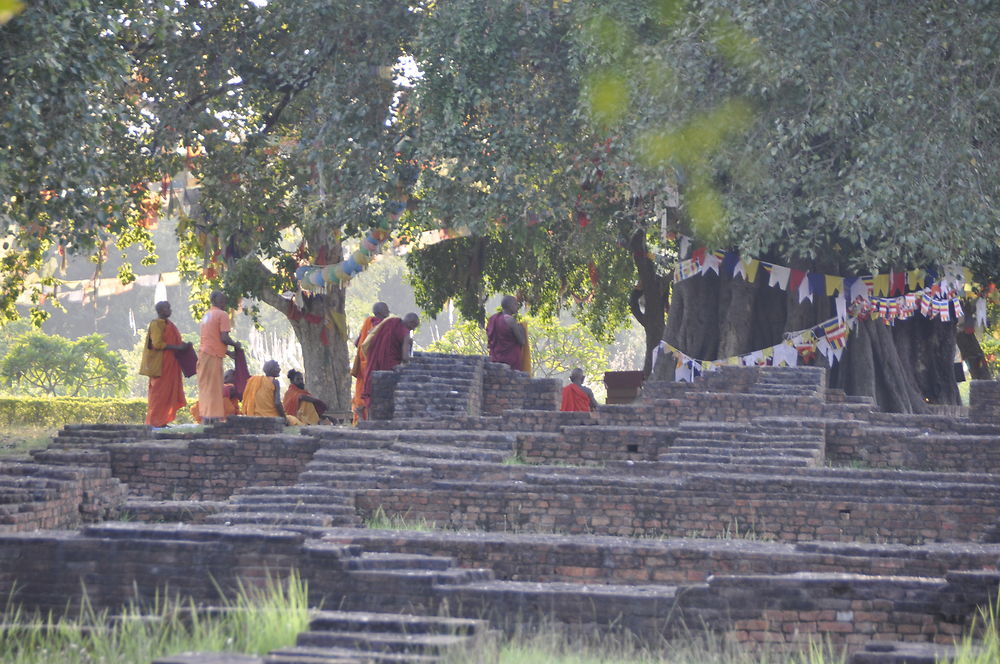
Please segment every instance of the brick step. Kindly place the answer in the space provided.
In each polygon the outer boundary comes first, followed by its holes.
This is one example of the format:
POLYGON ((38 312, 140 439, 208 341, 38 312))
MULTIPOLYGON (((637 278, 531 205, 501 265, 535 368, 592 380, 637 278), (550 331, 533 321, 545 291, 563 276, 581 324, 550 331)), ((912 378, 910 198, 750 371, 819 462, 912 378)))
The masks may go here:
POLYGON ((663 460, 695 461, 705 463, 718 463, 730 465, 754 465, 803 467, 814 465, 814 460, 805 458, 788 456, 770 456, 766 455, 752 456, 743 456, 720 454, 673 453, 659 457, 663 460))
POLYGON ((222 512, 206 517, 205 524, 289 526, 295 525, 328 528, 336 525, 360 525, 361 521, 356 517, 352 520, 335 520, 329 515, 303 514, 290 514, 278 512, 222 512))
POLYGON ((772 439, 768 440, 746 440, 742 439, 726 440, 720 440, 709 438, 694 438, 684 437, 674 439, 669 449, 674 450, 683 447, 694 447, 718 449, 741 449, 756 450, 772 448, 777 450, 784 449, 809 449, 814 451, 824 448, 824 440, 803 440, 799 439, 781 440, 772 439))
POLYGON ((425 479, 430 473, 429 469, 416 458, 402 458, 394 459, 395 465, 379 465, 373 464, 353 470, 342 470, 341 465, 335 460, 312 462, 299 476, 300 481, 322 485, 330 488, 330 481, 357 482, 368 484, 391 476, 417 481, 425 479), (410 466, 397 465, 410 462, 410 466))
POLYGON ((50 447, 45 449, 31 450, 29 453, 32 458, 40 463, 60 465, 64 464, 105 465, 110 464, 110 456, 107 451, 96 449, 63 448, 50 447))
POLYGON ((703 441, 707 444, 714 443, 724 444, 729 443, 768 443, 773 442, 781 444, 788 443, 802 443, 823 445, 826 437, 818 433, 808 432, 794 432, 784 431, 764 434, 755 432, 740 433, 734 432, 690 431, 679 431, 673 439, 675 443, 682 441, 703 441))
POLYGON ((231 503, 228 507, 226 513, 279 513, 293 515, 325 515, 345 518, 357 516, 353 504, 304 504, 292 500, 285 502, 278 501, 270 502, 244 502, 231 503))
POLYGON ((817 448, 808 448, 799 446, 779 447, 762 445, 758 446, 744 446, 736 445, 712 447, 696 445, 674 445, 660 456, 675 454, 705 454, 729 456, 786 456, 814 458, 821 450, 817 448))
POLYGON ((424 458, 447 459, 492 462, 499 463, 511 455, 512 451, 509 447, 506 451, 497 451, 473 447, 459 448, 441 445, 408 444, 400 443, 394 446, 394 450, 417 457, 424 458))
POLYGON ((493 579, 493 570, 484 568, 460 568, 452 567, 444 570, 412 569, 391 569, 359 570, 351 574, 351 580, 370 592, 378 592, 383 589, 392 594, 397 594, 401 588, 411 587, 415 585, 423 587, 425 592, 430 592, 434 586, 474 583, 493 579))
POLYGON ((317 487, 313 487, 312 491, 307 493, 299 491, 280 492, 281 488, 291 489, 294 487, 261 487, 271 490, 258 493, 247 489, 242 493, 233 495, 231 499, 232 503, 244 505, 270 503, 313 505, 323 505, 342 500, 348 493, 340 490, 317 487))
POLYGON ((473 372, 462 371, 434 372, 411 371, 403 372, 397 385, 397 389, 402 385, 409 386, 413 384, 423 385, 429 389, 434 390, 440 389, 441 385, 453 386, 454 390, 461 386, 471 389, 478 388, 481 383, 481 379, 477 379, 473 372))
POLYGON ((451 439, 457 444, 465 444, 471 442, 485 446, 486 443, 504 443, 512 445, 516 440, 516 435, 508 432, 482 430, 484 431, 470 430, 438 429, 440 430, 418 430, 401 432, 398 439, 408 442, 424 441, 431 442, 440 442, 444 439, 451 439))
MULTIPOLYGON (((454 562, 452 558, 444 556, 432 556, 416 554, 366 552, 357 557, 344 559, 345 568, 352 571, 393 570, 410 569, 443 571, 453 568, 454 562)), ((338 627, 334 629, 347 629, 344 627, 338 627)), ((320 629, 328 629, 326 626, 320 629)))
MULTIPOLYGON (((442 657, 407 653, 382 653, 342 647, 308 647, 300 646, 273 650, 261 660, 261 664, 437 664, 443 662, 442 657)), ((217 662, 207 661, 203 664, 230 664, 227 662, 217 662)), ((185 662, 182 664, 201 664, 197 662, 185 662)), ((173 664, 171 661, 164 664, 173 664)))
POLYGON ((433 634, 468 635, 482 633, 488 628, 484 621, 470 619, 400 614, 330 611, 318 611, 313 613, 310 622, 310 630, 315 631, 333 630, 348 631, 396 632, 410 634, 433 634))
POLYGON ((338 647, 365 651, 425 654, 431 653, 442 654, 450 650, 463 646, 468 643, 468 637, 448 634, 403 634, 338 631, 310 631, 299 634, 296 642, 298 646, 321 647, 338 647))
POLYGON ((339 495, 338 490, 317 484, 299 483, 298 484, 286 486, 253 486, 240 488, 232 495, 233 499, 243 496, 260 496, 275 495, 282 496, 301 495, 309 497, 314 496, 335 496, 339 495))

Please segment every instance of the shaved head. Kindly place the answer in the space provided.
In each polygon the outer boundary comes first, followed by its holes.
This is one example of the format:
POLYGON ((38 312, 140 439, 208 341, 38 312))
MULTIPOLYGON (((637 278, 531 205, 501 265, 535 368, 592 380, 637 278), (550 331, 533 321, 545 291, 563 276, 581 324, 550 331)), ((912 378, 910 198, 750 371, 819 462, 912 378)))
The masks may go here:
POLYGON ((501 301, 501 307, 504 312, 512 315, 517 313, 520 305, 515 297, 511 295, 504 295, 501 301))
POLYGON ((263 366, 263 370, 264 374, 271 377, 277 377, 280 373, 280 367, 277 361, 272 359, 265 362, 263 366))
POLYGON ((406 314, 403 319, 404 325, 411 330, 415 329, 419 326, 420 322, 419 318, 416 314, 411 312, 406 314))
POLYGON ((372 311, 373 315, 378 318, 385 318, 389 316, 390 312, 388 305, 384 302, 378 302, 373 305, 372 311))
POLYGON ((172 312, 170 303, 167 301, 160 301, 155 304, 155 308, 157 315, 161 318, 169 318, 172 312))

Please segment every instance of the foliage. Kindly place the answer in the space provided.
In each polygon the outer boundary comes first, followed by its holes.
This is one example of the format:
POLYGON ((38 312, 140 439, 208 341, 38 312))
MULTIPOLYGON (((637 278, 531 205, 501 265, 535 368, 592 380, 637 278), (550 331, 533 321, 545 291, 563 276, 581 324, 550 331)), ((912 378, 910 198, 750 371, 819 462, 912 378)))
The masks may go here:
POLYGON ((550 317, 566 306, 605 342, 628 321, 628 295, 635 281, 629 239, 646 230, 630 210, 628 188, 603 173, 604 139, 589 132, 577 113, 579 82, 572 54, 566 47, 575 24, 571 3, 518 2, 506 0, 485 6, 466 0, 436 2, 413 49, 423 77, 415 85, 419 121, 418 154, 427 165, 417 186, 421 202, 412 222, 429 227, 468 229, 474 237, 453 240, 413 253, 407 258, 420 305, 435 314, 449 298, 456 298, 464 318, 483 320, 485 298, 492 293, 516 293, 535 313, 550 317))
MULTIPOLYGON (((142 424, 145 419, 147 404, 146 399, 126 399, 82 397, 41 397, 37 398, 15 397, 0 397, 0 426, 5 427, 32 426, 61 427, 67 424, 111 423, 142 424)), ((183 409, 178 413, 177 422, 190 422, 188 409, 183 409)))
POLYGON ((626 0, 579 3, 593 7, 592 29, 580 31, 576 49, 591 67, 605 67, 626 91, 620 111, 610 123, 616 147, 629 161, 647 166, 643 179, 651 184, 672 175, 680 181, 686 215, 702 239, 719 246, 736 245, 751 255, 816 258, 857 271, 898 266, 933 266, 960 262, 990 249, 1000 231, 996 209, 998 174, 987 166, 999 157, 997 50, 1000 16, 985 2, 924 4, 917 8, 892 3, 816 5, 809 8, 720 0, 693 3, 653 2, 641 8, 626 0))
POLYGON ((30 395, 71 396, 117 396, 128 390, 128 371, 119 355, 110 349, 99 334, 93 334, 73 340, 32 330, 17 338, 0 362, 0 375, 7 383, 30 395))
POLYGON ((980 344, 986 359, 994 376, 1000 376, 1000 333, 996 330, 985 332, 980 340, 980 344))
POLYGON ((157 176, 147 141, 149 121, 136 101, 130 48, 134 32, 146 23, 144 3, 81 0, 74 2, 43 0, 30 3, 26 9, 0 28, 0 89, 5 90, 0 110, 0 234, 4 235, 0 249, 0 319, 16 320, 15 302, 25 290, 33 306, 32 317, 36 322, 45 318, 40 289, 55 283, 59 255, 72 254, 93 255, 97 263, 111 246, 139 243, 152 255, 148 233, 139 223, 147 193, 144 183, 157 176))
MULTIPOLYGON (((526 326, 530 343, 533 372, 536 377, 552 377, 565 376, 576 367, 582 368, 585 374, 592 377, 602 375, 608 368, 608 354, 606 348, 595 339, 588 329, 579 323, 563 324, 559 319, 539 316, 522 316, 518 317, 526 326)), ((474 321, 465 321, 455 326, 427 348, 429 352, 450 353, 472 355, 488 355, 485 330, 474 321)))
POLYGON ((242 587, 234 598, 224 598, 221 604, 227 610, 207 612, 179 599, 160 599, 153 608, 152 615, 146 615, 134 606, 112 621, 107 613, 96 611, 86 603, 77 618, 59 620, 27 615, 16 607, 8 607, 5 624, 0 631, 0 658, 10 664, 38 664, 56 661, 67 664, 85 664, 98 661, 110 664, 130 664, 150 661, 180 652, 202 651, 235 652, 262 655, 274 649, 293 644, 298 633, 306 629, 308 622, 307 587, 295 573, 284 581, 270 579, 264 588, 242 587))

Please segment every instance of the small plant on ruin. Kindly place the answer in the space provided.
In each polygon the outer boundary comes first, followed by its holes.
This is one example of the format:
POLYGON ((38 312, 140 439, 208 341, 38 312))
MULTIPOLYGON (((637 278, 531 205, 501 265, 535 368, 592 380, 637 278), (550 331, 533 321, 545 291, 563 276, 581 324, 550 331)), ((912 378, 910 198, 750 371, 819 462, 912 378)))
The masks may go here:
POLYGON ((369 518, 365 520, 365 527, 372 529, 393 530, 430 531, 436 529, 436 522, 429 522, 422 518, 418 519, 413 519, 409 518, 409 511, 402 514, 387 514, 380 504, 369 518))

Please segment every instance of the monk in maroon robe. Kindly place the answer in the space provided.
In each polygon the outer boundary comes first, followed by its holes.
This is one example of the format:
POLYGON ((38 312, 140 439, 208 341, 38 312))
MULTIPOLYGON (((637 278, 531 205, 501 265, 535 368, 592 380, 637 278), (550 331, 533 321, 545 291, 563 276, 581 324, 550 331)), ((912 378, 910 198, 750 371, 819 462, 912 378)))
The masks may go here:
POLYGON ((364 345, 366 360, 362 396, 364 407, 362 418, 367 420, 371 397, 371 377, 373 372, 391 370, 401 363, 408 361, 412 350, 412 341, 410 334, 419 324, 419 317, 414 313, 409 313, 402 318, 392 316, 384 320, 369 333, 364 345))
POLYGON ((506 295, 501 302, 501 311, 491 317, 488 321, 486 329, 490 361, 507 364, 514 370, 524 370, 523 358, 527 337, 524 327, 515 318, 519 308, 519 304, 514 296, 506 295))

